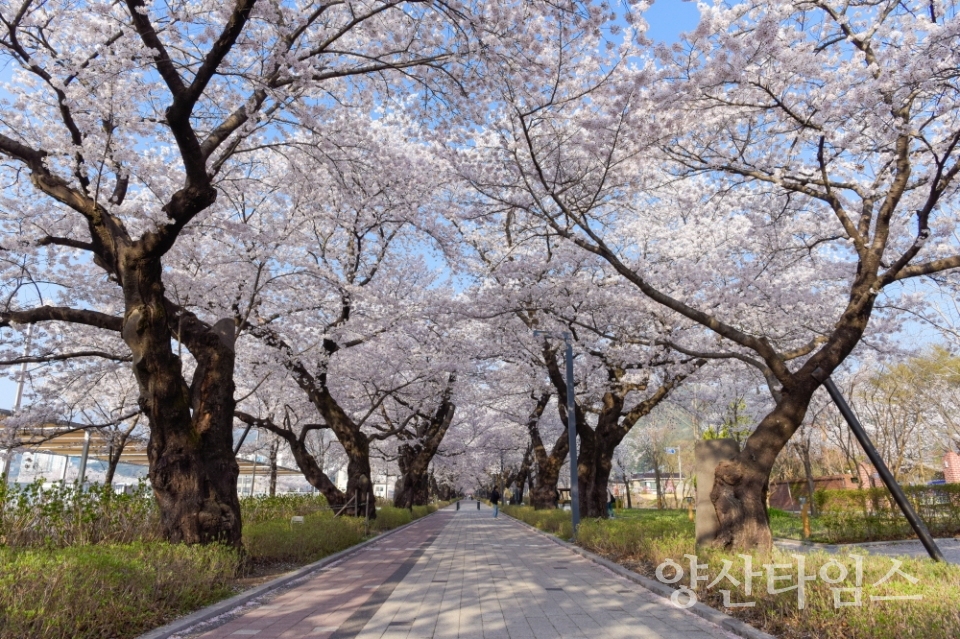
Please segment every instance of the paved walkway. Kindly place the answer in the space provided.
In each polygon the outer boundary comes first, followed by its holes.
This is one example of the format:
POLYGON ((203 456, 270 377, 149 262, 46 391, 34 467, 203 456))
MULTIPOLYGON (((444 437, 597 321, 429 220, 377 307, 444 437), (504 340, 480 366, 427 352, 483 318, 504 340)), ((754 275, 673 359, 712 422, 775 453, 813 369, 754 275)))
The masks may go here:
POLYGON ((477 511, 474 502, 464 501, 459 512, 449 507, 315 574, 301 584, 203 634, 191 635, 210 639, 253 637, 260 639, 316 638, 321 639, 589 639, 728 639, 734 636, 690 613, 678 609, 647 590, 542 537, 503 515, 494 520, 489 506, 477 511))
MULTIPOLYGON (((824 550, 828 552, 850 553, 859 552, 891 556, 908 556, 918 558, 929 558, 928 552, 919 540, 910 540, 883 542, 872 542, 860 544, 812 544, 808 545, 792 540, 778 540, 776 545, 792 550, 824 550)), ((960 564, 960 538, 937 538, 935 540, 946 561, 955 564, 960 564)))

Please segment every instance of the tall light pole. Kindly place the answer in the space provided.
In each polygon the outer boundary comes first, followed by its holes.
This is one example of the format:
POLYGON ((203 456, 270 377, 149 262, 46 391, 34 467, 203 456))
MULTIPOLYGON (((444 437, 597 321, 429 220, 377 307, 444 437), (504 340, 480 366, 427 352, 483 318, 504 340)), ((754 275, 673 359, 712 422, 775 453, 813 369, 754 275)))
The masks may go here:
POLYGON ((568 436, 570 453, 571 507, 573 530, 574 538, 576 536, 580 521, 577 459, 577 440, 575 406, 573 358, 572 337, 569 332, 553 333, 544 331, 534 330, 534 336, 540 336, 559 337, 563 339, 566 345, 566 385, 568 424, 568 436))

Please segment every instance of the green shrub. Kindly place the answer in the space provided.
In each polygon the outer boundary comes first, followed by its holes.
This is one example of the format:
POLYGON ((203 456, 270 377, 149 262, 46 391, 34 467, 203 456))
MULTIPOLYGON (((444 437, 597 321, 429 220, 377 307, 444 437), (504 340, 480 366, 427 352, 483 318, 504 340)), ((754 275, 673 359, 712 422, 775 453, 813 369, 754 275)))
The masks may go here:
POLYGON ((412 511, 404 508, 398 508, 391 506, 383 506, 377 512, 377 518, 369 523, 371 531, 383 532, 409 523, 414 519, 412 511))
MULTIPOLYGON (((814 498, 821 514, 821 523, 825 530, 824 534, 816 536, 821 540, 836 543, 844 542, 901 539, 915 537, 914 533, 886 487, 865 489, 817 491, 814 498)), ((939 486, 906 486, 903 491, 934 536, 951 536, 960 534, 960 485, 950 484, 939 486)))
POLYGON ((434 512, 438 509, 436 505, 432 504, 428 504, 423 506, 413 506, 411 510, 412 515, 413 519, 418 519, 434 512))
POLYGON ((572 516, 570 512, 559 509, 536 510, 532 507, 520 506, 503 506, 502 511, 506 514, 512 516, 539 529, 565 539, 571 538, 573 534, 572 521, 572 516))
POLYGON ((336 517, 328 510, 305 515, 303 524, 291 524, 288 518, 248 523, 243 526, 243 543, 249 559, 256 564, 307 564, 345 549, 362 541, 364 536, 364 519, 349 517, 336 517))
POLYGON ((289 494, 272 496, 261 495, 244 497, 240 499, 242 520, 244 524, 261 522, 271 520, 284 520, 289 521, 292 516, 303 516, 318 512, 329 510, 328 502, 322 494, 289 494))
POLYGON ((158 540, 159 513, 150 490, 143 482, 133 494, 117 494, 108 486, 94 485, 81 490, 74 484, 56 484, 45 489, 39 481, 22 487, 9 486, 0 481, 0 545, 15 547, 63 547, 73 545, 158 540))
POLYGON ((0 548, 0 639, 70 639, 132 637, 183 614, 214 602, 232 594, 227 582, 236 572, 238 559, 235 551, 219 546, 188 546, 152 542, 120 545, 107 544, 42 550, 0 548))

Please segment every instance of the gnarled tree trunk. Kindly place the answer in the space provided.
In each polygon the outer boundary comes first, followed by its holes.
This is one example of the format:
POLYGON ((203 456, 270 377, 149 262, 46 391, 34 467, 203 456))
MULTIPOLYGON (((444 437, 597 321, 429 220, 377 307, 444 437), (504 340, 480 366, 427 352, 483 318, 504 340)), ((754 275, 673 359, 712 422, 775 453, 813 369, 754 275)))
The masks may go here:
POLYGON ((607 517, 608 485, 613 468, 613 453, 623 436, 617 437, 617 433, 608 433, 609 428, 604 428, 599 421, 596 432, 586 429, 580 440, 580 448, 578 456, 578 473, 580 513, 582 517, 607 517))
POLYGON ((394 506, 400 508, 411 508, 415 506, 426 505, 429 501, 428 467, 429 461, 423 451, 421 446, 413 446, 404 443, 400 448, 397 461, 401 475, 396 483, 394 499, 394 506))
POLYGON ((785 376, 787 383, 775 395, 775 407, 762 420, 746 441, 737 459, 717 465, 711 497, 720 525, 714 544, 721 547, 738 550, 758 549, 765 552, 772 548, 772 538, 767 510, 767 497, 770 473, 778 455, 801 425, 814 393, 824 380, 839 366, 860 340, 866 327, 872 307, 873 291, 867 281, 855 288, 850 305, 837 325, 831 339, 796 372, 785 376), (867 300, 856 303, 859 295, 867 300))
POLYGON ((394 506, 402 508, 410 508, 416 505, 426 505, 429 501, 429 467, 452 423, 457 407, 451 400, 456 375, 450 375, 436 411, 429 415, 418 414, 412 421, 414 428, 413 432, 403 431, 397 436, 407 440, 400 445, 397 459, 401 475, 397 483, 394 499, 394 506))
POLYGON ((532 453, 537 465, 535 476, 536 481, 531 490, 531 504, 536 510, 557 508, 557 498, 559 474, 564 461, 569 452, 569 441, 566 431, 562 432, 555 442, 551 451, 547 454, 539 429, 539 421, 551 397, 551 393, 542 393, 528 419, 527 425, 532 453))
POLYGON ((711 496, 720 526, 714 544, 724 548, 768 550, 772 548, 772 538, 767 510, 767 498, 770 472, 777 456, 802 421, 809 400, 785 395, 773 411, 762 420, 755 431, 746 441, 743 449, 736 459, 728 462, 721 462, 717 467, 711 496))
POLYGON ((241 544, 240 508, 236 487, 239 470, 232 448, 232 434, 234 403, 234 335, 232 319, 216 327, 210 327, 182 309, 175 318, 176 309, 165 301, 160 259, 147 256, 138 243, 121 250, 119 266, 126 307, 121 336, 132 352, 134 373, 140 388, 139 406, 149 422, 150 434, 147 450, 151 486, 159 504, 162 533, 168 541, 191 543, 221 542, 236 546, 241 544), (183 376, 181 359, 172 351, 172 326, 179 327, 178 340, 187 346, 197 363, 192 382, 189 388, 183 376))

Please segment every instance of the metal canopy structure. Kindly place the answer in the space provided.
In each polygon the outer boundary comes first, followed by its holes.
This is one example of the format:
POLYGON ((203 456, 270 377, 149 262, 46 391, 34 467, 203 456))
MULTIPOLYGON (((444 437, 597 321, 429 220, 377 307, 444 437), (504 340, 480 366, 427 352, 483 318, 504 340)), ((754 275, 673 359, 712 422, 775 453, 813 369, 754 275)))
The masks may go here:
MULTIPOLYGON (((96 428, 81 428, 79 424, 62 425, 50 424, 39 428, 18 430, 16 448, 26 452, 43 453, 109 462, 113 447, 107 434, 96 428)), ((119 463, 143 466, 149 466, 145 439, 132 437, 127 442, 120 456, 119 463)), ((265 462, 237 457, 241 475, 255 475, 269 470, 269 465, 265 462)), ((299 469, 280 466, 277 470, 278 476, 303 476, 299 469)), ((86 461, 81 461, 81 467, 85 466, 86 461)))

